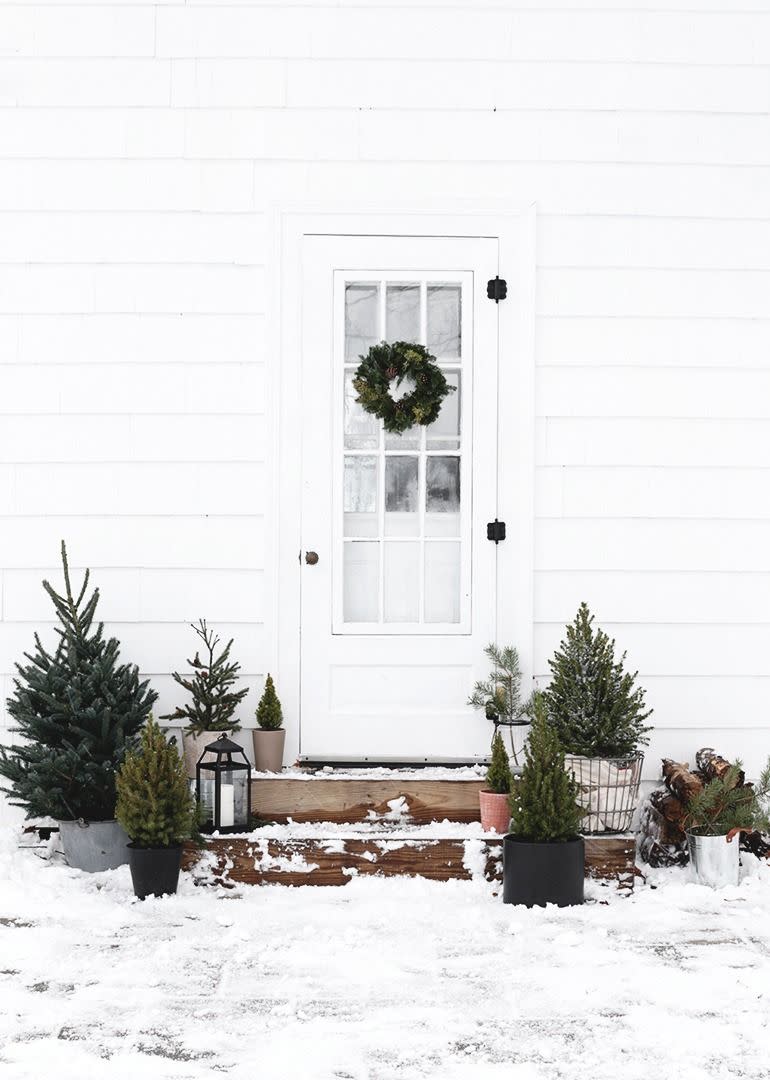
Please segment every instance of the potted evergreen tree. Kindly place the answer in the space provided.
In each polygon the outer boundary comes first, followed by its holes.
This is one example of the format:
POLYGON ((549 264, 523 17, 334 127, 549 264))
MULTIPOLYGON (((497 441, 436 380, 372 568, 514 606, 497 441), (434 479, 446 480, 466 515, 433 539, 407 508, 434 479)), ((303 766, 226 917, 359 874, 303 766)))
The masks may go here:
POLYGON ((628 673, 624 668, 626 653, 615 660, 615 642, 602 630, 593 628, 594 619, 586 604, 582 603, 572 624, 566 627, 566 637, 549 663, 552 679, 543 695, 547 716, 566 754, 566 764, 580 784, 581 802, 588 812, 583 829, 584 833, 624 832, 630 827, 638 796, 643 757, 640 747, 649 743, 648 732, 652 729, 644 723, 653 710, 645 708, 644 690, 634 685, 638 672, 628 673))
POLYGON ((492 642, 483 651, 493 667, 487 679, 476 682, 467 704, 478 710, 484 710, 486 716, 494 725, 496 731, 503 726, 509 728, 511 756, 514 763, 514 772, 519 770, 518 756, 514 741, 514 728, 527 726, 530 722, 531 701, 522 702, 521 697, 522 674, 517 650, 511 646, 500 647, 492 642))
POLYGON ((191 701, 183 706, 177 706, 173 713, 162 715, 161 719, 181 722, 186 725, 183 736, 184 744, 184 755, 188 776, 195 777, 197 763, 206 746, 224 733, 231 735, 240 730, 240 726, 233 718, 238 705, 248 693, 248 688, 234 690, 241 664, 229 660, 233 639, 217 654, 220 638, 209 629, 205 620, 201 619, 198 624, 190 624, 202 642, 203 660, 198 650, 188 662, 193 671, 189 677, 173 672, 173 679, 191 695, 191 701))
POLYGON ((564 754, 554 731, 547 720, 542 695, 537 694, 533 705, 534 717, 525 751, 525 761, 521 776, 513 781, 510 803, 511 813, 510 832, 503 841, 504 883, 503 898, 505 903, 542 906, 551 903, 561 906, 581 904, 584 898, 584 840, 578 833, 583 812, 578 802, 578 785, 565 767, 564 754))
POLYGON ((194 819, 194 803, 184 765, 175 746, 169 743, 151 716, 143 732, 139 749, 128 753, 117 775, 117 818, 129 837, 128 858, 135 894, 140 899, 150 896, 176 893, 181 863, 182 841, 190 837, 194 819))
POLYGON ((501 733, 497 730, 493 736, 491 752, 491 759, 486 776, 487 788, 479 791, 481 821, 484 831, 494 831, 498 833, 507 833, 510 822, 510 809, 509 802, 512 778, 508 756, 501 733))
POLYGON ((70 866, 92 872, 113 868, 127 862, 127 836, 115 819, 115 775, 128 749, 132 747, 157 697, 133 665, 119 663, 119 641, 105 637, 102 623, 93 624, 100 593, 97 588, 86 600, 90 574, 87 569, 80 590, 73 592, 65 543, 61 545, 65 592, 59 594, 47 580, 42 585, 53 604, 58 619, 56 648, 45 649, 38 634, 34 634, 35 650, 25 655, 28 664, 17 664, 17 675, 6 707, 16 726, 11 731, 23 737, 23 743, 0 749, 0 776, 9 782, 10 802, 25 809, 27 818, 52 817, 58 821, 65 855, 70 866))
POLYGON ((255 769, 259 771, 280 772, 282 767, 285 738, 285 730, 282 726, 283 718, 281 703, 277 695, 272 677, 268 672, 263 693, 257 707, 256 714, 258 728, 253 731, 253 741, 255 769))
POLYGON ((691 866, 697 883, 715 887, 739 884, 739 833, 744 832, 770 832, 770 818, 767 811, 767 801, 770 796, 770 760, 766 765, 757 784, 743 784, 743 769, 740 761, 736 761, 720 776, 716 776, 691 796, 682 825, 687 835, 691 866))

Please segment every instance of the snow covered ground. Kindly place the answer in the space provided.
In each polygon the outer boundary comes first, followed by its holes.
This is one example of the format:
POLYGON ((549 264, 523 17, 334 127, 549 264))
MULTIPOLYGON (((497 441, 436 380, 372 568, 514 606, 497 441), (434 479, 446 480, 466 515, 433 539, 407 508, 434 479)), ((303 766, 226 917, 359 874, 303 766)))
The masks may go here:
POLYGON ((770 867, 751 861, 741 886, 719 894, 688 883, 685 871, 658 872, 630 898, 591 884, 591 902, 581 909, 532 911, 504 906, 485 883, 366 878, 342 888, 245 887, 237 890, 197 889, 185 878, 178 897, 135 903, 127 869, 90 877, 16 848, 17 834, 0 833, 0 1076, 5 1080, 89 1080, 222 1077, 279 1080, 404 1080, 433 1077, 449 1080, 634 1080, 641 1077, 770 1079, 770 867))

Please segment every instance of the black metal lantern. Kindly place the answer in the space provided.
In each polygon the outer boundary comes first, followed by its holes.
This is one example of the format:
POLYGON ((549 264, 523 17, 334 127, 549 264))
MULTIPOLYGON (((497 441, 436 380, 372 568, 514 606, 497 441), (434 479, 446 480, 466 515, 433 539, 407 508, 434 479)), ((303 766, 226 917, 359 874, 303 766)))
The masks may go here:
POLYGON ((251 820, 250 785, 251 767, 242 748, 224 735, 205 748, 196 766, 196 787, 197 799, 202 811, 201 831, 206 832, 232 833, 249 831, 251 820), (232 758, 235 754, 240 755, 241 760, 232 758))

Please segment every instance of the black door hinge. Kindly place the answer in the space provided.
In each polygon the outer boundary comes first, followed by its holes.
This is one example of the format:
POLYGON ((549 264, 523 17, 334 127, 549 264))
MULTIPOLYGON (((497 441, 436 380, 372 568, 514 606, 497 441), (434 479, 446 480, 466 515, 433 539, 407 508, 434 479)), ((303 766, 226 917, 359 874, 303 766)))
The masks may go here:
POLYGON ((494 300, 496 304, 507 297, 507 281, 496 276, 494 279, 490 279, 487 284, 487 294, 488 298, 494 300))
POLYGON ((487 539, 497 544, 501 541, 505 540, 506 536, 506 523, 497 519, 487 524, 487 539))

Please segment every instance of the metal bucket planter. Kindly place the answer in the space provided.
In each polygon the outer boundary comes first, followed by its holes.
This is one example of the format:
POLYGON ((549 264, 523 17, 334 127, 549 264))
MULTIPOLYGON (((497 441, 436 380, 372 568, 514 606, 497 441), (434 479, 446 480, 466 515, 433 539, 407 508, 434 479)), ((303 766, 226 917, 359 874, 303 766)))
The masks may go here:
POLYGON ((704 835, 687 832, 687 837, 693 878, 697 883, 716 888, 739 884, 739 853, 740 843, 737 835, 729 842, 726 835, 704 835))
POLYGON ((64 853, 69 866, 88 872, 99 872, 116 868, 128 862, 128 848, 129 838, 117 821, 88 822, 80 819, 71 821, 59 821, 59 827, 64 853))
POLYGON ((565 764, 580 786, 579 803, 588 811, 581 822, 581 834, 623 833, 629 831, 637 804, 643 760, 641 752, 622 758, 591 758, 574 755, 566 755, 565 764))

